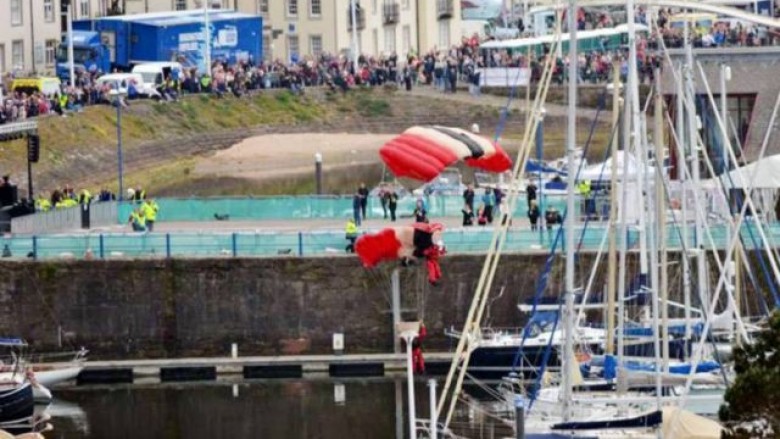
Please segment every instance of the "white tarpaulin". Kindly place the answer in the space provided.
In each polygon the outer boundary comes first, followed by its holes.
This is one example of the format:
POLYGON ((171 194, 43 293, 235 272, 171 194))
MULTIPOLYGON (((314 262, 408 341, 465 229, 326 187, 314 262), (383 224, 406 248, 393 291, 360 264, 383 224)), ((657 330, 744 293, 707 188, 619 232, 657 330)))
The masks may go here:
MULTIPOLYGON (((643 169, 645 173, 649 173, 648 178, 652 181, 655 176, 655 168, 642 164, 631 154, 624 151, 617 151, 616 162, 617 160, 617 174, 616 176, 618 180, 636 180, 640 170, 643 169), (627 177, 623 178, 626 164, 628 167, 627 177)), ((586 180, 597 181, 610 181, 612 176, 612 156, 605 161, 605 162, 589 166, 581 171, 578 176, 578 180, 582 181, 586 180)))
POLYGON ((682 439, 718 439, 721 437, 722 427, 716 422, 711 420, 676 407, 663 407, 662 426, 663 437, 682 439))
MULTIPOLYGON (((753 188, 768 189, 776 189, 780 188, 780 153, 731 171, 726 175, 720 177, 725 187, 738 188, 748 188, 752 182, 753 188)), ((715 186, 715 181, 706 181, 702 184, 708 187, 715 186)))

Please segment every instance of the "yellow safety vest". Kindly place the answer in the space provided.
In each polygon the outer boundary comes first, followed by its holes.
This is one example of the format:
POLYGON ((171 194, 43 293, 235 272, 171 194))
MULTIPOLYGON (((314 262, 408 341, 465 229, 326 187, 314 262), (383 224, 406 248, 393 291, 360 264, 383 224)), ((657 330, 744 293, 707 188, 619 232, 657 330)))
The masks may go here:
POLYGON ((36 209, 40 211, 45 212, 51 209, 51 203, 48 199, 44 198, 39 198, 36 202, 36 209))
POLYGON ((143 227, 145 227, 146 219, 144 215, 141 215, 135 212, 132 212, 131 215, 132 221, 143 227))
POLYGON ((346 234, 349 236, 353 236, 358 234, 358 229, 357 225, 353 222, 351 222, 351 221, 347 223, 346 230, 346 234))
POLYGON ((156 215, 159 209, 159 207, 156 202, 145 202, 142 207, 145 218, 151 221, 156 221, 156 215))
POLYGON ((82 190, 81 194, 83 198, 83 204, 89 204, 92 198, 92 196, 90 192, 88 190, 84 189, 85 190, 82 190))

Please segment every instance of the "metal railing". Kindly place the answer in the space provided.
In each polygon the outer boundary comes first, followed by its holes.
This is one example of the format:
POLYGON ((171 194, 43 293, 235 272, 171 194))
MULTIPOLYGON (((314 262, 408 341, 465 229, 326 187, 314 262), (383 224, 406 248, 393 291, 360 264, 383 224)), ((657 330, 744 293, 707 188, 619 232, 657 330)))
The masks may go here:
MULTIPOLYGON (((345 255, 347 242, 343 230, 322 230, 317 231, 282 232, 272 231, 265 232, 153 233, 125 233, 7 236, 0 238, 0 248, 7 248, 11 258, 48 259, 91 259, 234 257, 292 257, 345 255)), ((492 227, 474 227, 446 229, 443 238, 449 253, 483 253, 488 250, 493 232, 492 227)), ((557 227, 548 230, 544 228, 536 231, 524 226, 520 228, 512 227, 508 233, 504 251, 511 253, 547 253, 554 241, 557 227)), ((588 225, 584 232, 582 226, 576 230, 575 249, 582 251, 596 251, 604 245, 607 231, 604 225, 588 225)), ((668 248, 673 251, 682 249, 678 227, 670 226, 668 232, 668 248)), ((752 250, 761 243, 751 243, 750 235, 757 233, 754 224, 745 224, 742 229, 746 249, 752 250)), ((775 248, 780 242, 780 223, 773 223, 767 228, 769 241, 775 248)), ((727 234, 725 227, 721 226, 712 229, 717 246, 721 249, 725 248, 727 234)), ((625 237, 629 249, 638 249, 638 231, 630 230, 625 237)), ((555 250, 560 252, 565 251, 564 243, 555 250)), ((693 226, 689 226, 689 237, 693 235, 693 226)), ((363 232, 370 233, 377 230, 371 229, 363 232)), ((618 236, 618 245, 623 240, 618 236)), ((692 238, 688 245, 693 245, 692 238)))

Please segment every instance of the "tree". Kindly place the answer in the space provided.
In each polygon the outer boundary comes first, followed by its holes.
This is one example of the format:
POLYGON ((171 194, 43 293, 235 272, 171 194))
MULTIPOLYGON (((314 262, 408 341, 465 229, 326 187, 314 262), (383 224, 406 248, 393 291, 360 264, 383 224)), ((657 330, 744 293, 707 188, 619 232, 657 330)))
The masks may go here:
POLYGON ((732 438, 767 438, 780 436, 780 310, 770 315, 768 328, 757 336, 752 344, 736 348, 734 352, 736 379, 725 393, 725 403, 720 409, 719 418, 729 426, 725 436, 732 438))

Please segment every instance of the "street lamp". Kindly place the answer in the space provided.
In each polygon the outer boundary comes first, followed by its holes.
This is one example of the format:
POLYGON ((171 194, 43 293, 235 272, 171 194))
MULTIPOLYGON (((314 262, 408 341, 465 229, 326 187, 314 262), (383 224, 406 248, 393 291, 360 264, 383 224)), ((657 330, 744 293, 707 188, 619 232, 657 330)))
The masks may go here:
POLYGON ((118 165, 118 190, 117 199, 121 201, 124 195, 123 188, 123 163, 122 140, 121 115, 121 111, 123 103, 123 97, 127 95, 127 92, 123 90, 112 89, 109 93, 111 97, 112 103, 116 106, 117 114, 117 143, 118 165))
POLYGON ((315 155, 315 177, 316 195, 322 195, 322 154, 318 152, 315 155))

